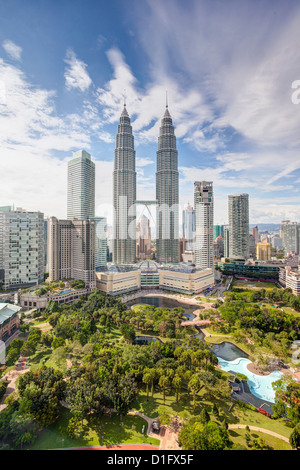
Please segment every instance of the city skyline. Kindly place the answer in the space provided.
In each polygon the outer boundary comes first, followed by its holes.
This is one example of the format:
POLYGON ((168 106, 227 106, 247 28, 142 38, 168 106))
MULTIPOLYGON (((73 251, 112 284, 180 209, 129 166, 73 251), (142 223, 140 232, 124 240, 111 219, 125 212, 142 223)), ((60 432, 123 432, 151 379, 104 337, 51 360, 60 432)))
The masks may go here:
POLYGON ((250 202, 250 223, 277 223, 285 219, 300 221, 299 200, 299 146, 300 106, 292 102, 293 82, 300 79, 298 67, 300 55, 295 38, 299 37, 300 5, 297 1, 263 3, 229 1, 223 4, 217 2, 191 1, 189 10, 178 1, 133 2, 130 10, 119 0, 104 4, 100 2, 63 1, 58 4, 28 1, 25 9, 19 0, 0 4, 1 27, 0 36, 0 140, 2 149, 3 205, 13 205, 65 219, 67 211, 67 165, 74 151, 87 150, 96 165, 96 215, 108 216, 97 209, 112 205, 114 135, 125 95, 136 145, 137 199, 153 200, 155 196, 155 163, 160 121, 164 111, 166 90, 177 139, 180 204, 187 204, 193 197, 193 181, 212 181, 214 186, 215 225, 228 223, 227 198, 230 193, 248 192, 250 202), (151 33, 155 23, 155 36, 151 33))

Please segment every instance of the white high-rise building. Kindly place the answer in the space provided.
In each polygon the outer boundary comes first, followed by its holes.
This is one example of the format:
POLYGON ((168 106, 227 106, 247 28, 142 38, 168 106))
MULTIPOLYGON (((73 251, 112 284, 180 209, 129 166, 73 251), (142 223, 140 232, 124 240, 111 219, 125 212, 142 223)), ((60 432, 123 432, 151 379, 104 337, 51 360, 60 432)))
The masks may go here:
POLYGON ((135 161, 134 138, 132 132, 132 127, 125 103, 121 114, 117 130, 114 155, 113 188, 113 192, 114 218, 113 223, 114 231, 113 236, 114 240, 113 249, 113 262, 117 265, 125 265, 135 263, 136 259, 136 210, 135 206, 136 200, 136 180, 135 161))
POLYGON ((194 183, 194 202, 196 222, 196 233, 195 252, 196 268, 209 268, 213 269, 213 216, 214 212, 213 195, 213 182, 198 181, 194 183))
POLYGON ((87 219, 95 216, 95 164, 91 159, 91 155, 87 152, 83 150, 73 152, 73 158, 68 163, 68 176, 67 209, 67 219, 71 220, 72 218, 83 219, 87 219))
POLYGON ((285 254, 292 252, 299 254, 300 241, 300 224, 296 222, 291 222, 289 221, 282 224, 283 240, 283 242, 285 254))
POLYGON ((228 206, 229 228, 229 257, 232 258, 249 259, 249 203, 248 194, 228 195, 228 206))
POLYGON ((0 211, 0 280, 3 284, 4 289, 16 288, 37 285, 44 281, 44 215, 40 212, 32 212, 17 208, 14 210, 8 210, 0 211))
POLYGON ((186 251, 194 251, 195 249, 195 234, 196 230, 195 219, 195 211, 192 206, 191 207, 189 203, 187 208, 183 210, 182 216, 183 218, 182 222, 183 232, 183 238, 187 239, 186 244, 186 251))

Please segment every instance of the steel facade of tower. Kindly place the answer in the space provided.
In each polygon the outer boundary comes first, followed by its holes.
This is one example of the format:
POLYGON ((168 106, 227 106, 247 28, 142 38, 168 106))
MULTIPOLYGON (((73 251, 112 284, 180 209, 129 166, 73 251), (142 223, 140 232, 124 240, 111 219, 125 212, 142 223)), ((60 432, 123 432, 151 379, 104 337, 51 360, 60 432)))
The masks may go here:
POLYGON ((87 152, 83 150, 73 152, 73 158, 68 163, 68 191, 67 214, 67 219, 77 218, 78 219, 87 219, 95 216, 95 164, 91 159, 91 155, 87 152))
POLYGON ((173 264, 179 262, 179 185, 178 162, 178 153, 176 147, 176 140, 173 123, 167 105, 161 124, 158 140, 157 162, 156 183, 157 217, 156 223, 157 227, 156 246, 156 258, 159 263, 173 264))
POLYGON ((114 224, 113 262, 117 265, 126 265, 135 263, 136 259, 136 210, 135 206, 136 202, 136 180, 135 161, 134 138, 132 132, 132 127, 125 103, 124 108, 120 117, 116 136, 114 156, 113 186, 114 224))

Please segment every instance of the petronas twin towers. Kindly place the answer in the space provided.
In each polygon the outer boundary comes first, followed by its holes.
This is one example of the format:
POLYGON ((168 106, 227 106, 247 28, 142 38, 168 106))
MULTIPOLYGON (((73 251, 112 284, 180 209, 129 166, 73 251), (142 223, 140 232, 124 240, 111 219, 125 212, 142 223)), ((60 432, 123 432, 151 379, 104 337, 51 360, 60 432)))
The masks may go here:
MULTIPOLYGON (((136 260, 136 177, 134 140, 130 118, 124 103, 117 130, 114 158, 113 185, 114 229, 113 263, 117 265, 125 265, 134 264, 136 260)), ((156 258, 159 263, 166 264, 179 263, 179 211, 178 207, 179 195, 178 153, 176 147, 176 139, 171 116, 167 106, 161 122, 158 140, 156 184, 156 234, 156 258)))

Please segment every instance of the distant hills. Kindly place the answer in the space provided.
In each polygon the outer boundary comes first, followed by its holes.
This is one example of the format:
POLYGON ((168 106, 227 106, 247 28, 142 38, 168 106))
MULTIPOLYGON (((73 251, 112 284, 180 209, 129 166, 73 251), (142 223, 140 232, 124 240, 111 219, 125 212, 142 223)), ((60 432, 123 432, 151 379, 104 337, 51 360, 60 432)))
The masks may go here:
POLYGON ((250 229, 251 229, 257 225, 259 231, 278 232, 280 231, 280 223, 278 224, 271 223, 267 224, 256 223, 258 224, 249 224, 250 229))

